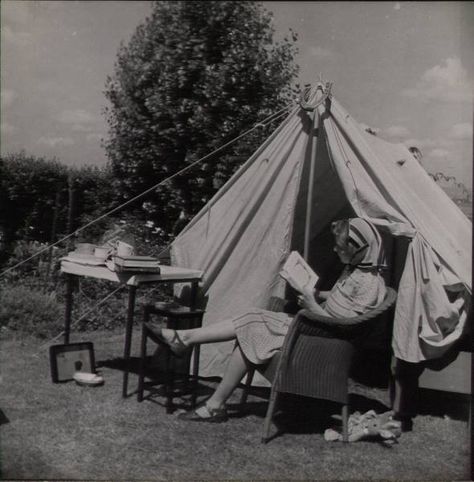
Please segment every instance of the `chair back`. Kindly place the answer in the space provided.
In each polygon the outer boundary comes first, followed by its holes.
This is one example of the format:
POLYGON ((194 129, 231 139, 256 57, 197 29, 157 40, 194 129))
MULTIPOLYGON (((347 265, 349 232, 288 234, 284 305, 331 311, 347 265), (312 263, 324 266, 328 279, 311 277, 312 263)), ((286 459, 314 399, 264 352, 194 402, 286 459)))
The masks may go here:
POLYGON ((336 318, 318 315, 307 310, 300 310, 291 324, 282 349, 275 376, 274 382, 276 390, 317 398, 322 398, 342 403, 347 403, 348 395, 348 380, 357 342, 364 335, 383 313, 393 305, 396 299, 396 291, 389 287, 382 303, 372 310, 353 318, 336 318))
MULTIPOLYGON (((367 325, 392 306, 396 299, 396 291, 388 287, 385 299, 378 307, 358 317, 339 319, 320 316, 306 310, 300 310, 291 323, 280 354, 274 357, 268 368, 268 373, 263 375, 273 380, 268 409, 265 419, 262 440, 265 443, 269 441, 270 427, 279 392, 284 392, 342 403, 343 441, 348 441, 348 382, 355 351, 354 342, 354 329, 367 325), (338 321, 342 326, 333 330, 338 321)), ((285 306, 272 300, 270 305, 274 307, 285 306)))

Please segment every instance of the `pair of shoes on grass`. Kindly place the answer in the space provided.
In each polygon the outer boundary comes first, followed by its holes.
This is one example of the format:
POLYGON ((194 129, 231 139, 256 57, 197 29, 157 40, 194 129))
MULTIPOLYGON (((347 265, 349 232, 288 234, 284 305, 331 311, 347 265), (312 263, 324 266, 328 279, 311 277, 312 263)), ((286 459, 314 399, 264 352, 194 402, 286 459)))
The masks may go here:
POLYGON ((187 346, 181 339, 176 331, 172 329, 173 333, 173 338, 170 340, 165 339, 163 335, 163 328, 159 327, 147 322, 145 325, 150 333, 155 342, 162 345, 167 346, 175 356, 180 358, 186 355, 189 351, 191 347, 187 346))
POLYGON ((183 421, 201 422, 214 423, 219 423, 226 422, 228 418, 227 412, 225 407, 213 408, 208 406, 206 402, 195 409, 191 411, 180 413, 177 418, 183 421))

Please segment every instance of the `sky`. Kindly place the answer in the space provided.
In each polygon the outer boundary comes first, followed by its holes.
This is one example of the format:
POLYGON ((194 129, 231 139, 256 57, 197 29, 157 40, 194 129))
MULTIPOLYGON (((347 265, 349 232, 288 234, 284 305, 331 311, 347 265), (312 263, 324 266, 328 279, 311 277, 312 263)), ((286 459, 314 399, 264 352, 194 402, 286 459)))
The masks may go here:
MULTIPOLYGON (((375 130, 378 136, 392 142, 401 142, 419 147, 423 155, 422 163, 429 172, 441 171, 470 187, 472 182, 473 107, 472 103, 474 71, 474 2, 286 2, 262 2, 266 9, 272 12, 276 38, 282 38, 292 29, 299 34, 297 62, 300 66, 300 84, 315 83, 320 77, 333 83, 333 94, 355 119, 375 130)), ((67 165, 105 165, 107 160, 100 141, 107 136, 107 126, 103 112, 107 102, 103 93, 107 76, 112 75, 117 52, 121 42, 127 42, 139 24, 143 22, 151 10, 150 2, 118 1, 34 1, 2 0, 0 7, 1 35, 1 100, 0 147, 2 155, 22 151, 35 156, 55 159, 67 165)))

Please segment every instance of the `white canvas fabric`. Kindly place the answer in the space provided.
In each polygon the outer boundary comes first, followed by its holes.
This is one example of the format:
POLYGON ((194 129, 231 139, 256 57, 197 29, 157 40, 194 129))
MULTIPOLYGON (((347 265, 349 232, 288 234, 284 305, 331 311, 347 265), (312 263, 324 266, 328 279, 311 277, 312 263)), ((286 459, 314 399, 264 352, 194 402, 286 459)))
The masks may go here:
POLYGON ((451 284, 447 284, 441 274, 442 267, 436 255, 420 234, 416 234, 410 245, 404 270, 398 291, 398 299, 395 314, 393 338, 392 346, 397 357, 405 361, 414 362, 441 356, 462 334, 467 316, 467 303, 465 293, 458 297, 456 301, 450 302, 446 291, 446 287, 456 288, 451 284))
MULTIPOLYGON (((204 324, 211 324, 237 315, 249 307, 266 308, 270 295, 283 296, 286 283, 278 274, 290 251, 291 231, 295 202, 298 192, 303 162, 308 155, 307 149, 308 133, 311 123, 306 114, 296 109, 265 144, 259 150, 231 179, 178 237, 172 246, 171 255, 173 264, 202 269, 205 273, 202 290, 207 300, 204 324)), ((203 376, 221 375, 225 367, 225 362, 233 347, 232 343, 203 345, 200 369, 203 376)))
POLYGON ((462 285, 471 293, 471 252, 472 224, 456 205, 427 174, 405 146, 391 144, 365 132, 334 100, 331 109, 332 116, 325 121, 333 162, 344 185, 346 194, 359 217, 367 217, 396 236, 401 234, 413 238, 400 282, 394 322, 393 347, 396 356, 406 361, 415 362, 441 356, 463 332, 466 316, 465 305, 460 305, 460 300, 450 303, 444 288, 462 285))
MULTIPOLYGON (((298 106, 258 150, 200 212, 174 241, 171 250, 172 264, 200 269, 205 272, 201 291, 207 302, 204 324, 209 325, 239 314, 250 307, 265 308, 271 295, 283 296, 286 284, 278 274, 291 249, 302 250, 309 167, 314 161, 315 175, 312 205, 311 232, 312 246, 309 259, 316 266, 323 255, 322 233, 329 223, 347 213, 367 218, 382 230, 394 235, 412 239, 400 282, 395 318, 393 346, 397 357, 409 361, 416 361, 441 355, 461 333, 464 325, 461 307, 438 294, 447 286, 458 286, 471 293, 471 223, 426 173, 405 146, 386 142, 368 133, 332 97, 329 109, 322 105, 318 108, 320 118, 316 153, 313 149, 311 114, 298 106)), ((202 376, 221 376, 233 347, 232 341, 227 343, 203 345, 200 372, 202 376)), ((318 95, 313 91, 313 101, 318 95)))

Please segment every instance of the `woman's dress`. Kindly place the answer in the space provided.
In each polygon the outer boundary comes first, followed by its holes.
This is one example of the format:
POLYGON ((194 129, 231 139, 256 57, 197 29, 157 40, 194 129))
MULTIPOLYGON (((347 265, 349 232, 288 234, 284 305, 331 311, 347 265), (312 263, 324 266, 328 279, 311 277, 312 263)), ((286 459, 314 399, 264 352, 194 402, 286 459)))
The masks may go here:
MULTIPOLYGON (((245 356, 252 364, 266 364, 282 346, 293 316, 282 312, 276 312, 255 308, 231 320, 234 325, 238 342, 245 356)), ((323 307, 331 317, 354 317, 374 308, 383 301, 386 291, 384 280, 378 271, 346 268, 330 292, 323 307)))

